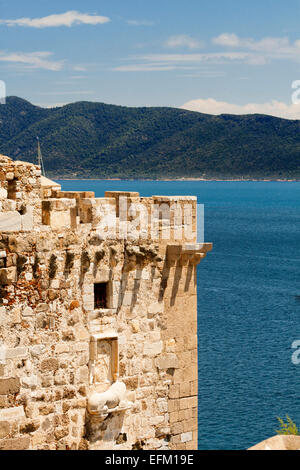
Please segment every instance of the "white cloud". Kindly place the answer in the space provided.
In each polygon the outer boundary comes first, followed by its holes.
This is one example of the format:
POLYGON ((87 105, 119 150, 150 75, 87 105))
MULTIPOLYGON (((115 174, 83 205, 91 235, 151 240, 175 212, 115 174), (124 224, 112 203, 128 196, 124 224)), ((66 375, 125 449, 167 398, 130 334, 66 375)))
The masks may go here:
POLYGON ((210 99, 196 99, 187 102, 180 108, 208 114, 218 115, 223 114, 264 114, 289 119, 300 119, 300 105, 288 104, 274 100, 270 102, 262 103, 250 103, 243 105, 239 105, 208 98, 210 99))
POLYGON ((170 63, 170 64, 157 63, 152 63, 130 64, 128 64, 116 67, 113 69, 114 71, 127 72, 144 72, 159 71, 182 70, 193 70, 196 68, 194 67, 174 64, 170 63))
POLYGON ((249 62, 256 57, 250 53, 236 52, 223 52, 219 53, 204 53, 198 54, 194 53, 184 54, 152 54, 141 56, 137 56, 126 59, 127 62, 131 60, 131 64, 122 65, 114 68, 113 71, 123 71, 130 72, 149 71, 180 70, 184 69, 195 70, 199 70, 199 67, 205 64, 211 65, 212 64, 216 64, 229 63, 233 61, 238 62, 249 62))
POLYGON ((200 69, 198 70, 183 74, 181 74, 178 76, 189 78, 218 78, 226 76, 225 72, 224 71, 216 70, 202 70, 200 69))
POLYGON ((121 72, 141 72, 162 71, 166 71, 175 70, 175 67, 156 64, 128 64, 130 65, 125 65, 116 67, 112 70, 114 71, 121 72))
POLYGON ((40 95, 59 96, 58 95, 62 96, 75 95, 90 95, 94 94, 94 92, 90 90, 86 90, 86 91, 81 90, 79 91, 51 91, 39 92, 40 95))
POLYGON ((52 61, 48 59, 53 55, 51 52, 47 52, 43 51, 39 52, 24 53, 20 52, 6 53, 0 50, 0 62, 6 62, 21 65, 26 68, 33 69, 43 69, 53 71, 58 71, 62 69, 64 61, 52 61))
POLYGON ((203 47, 204 43, 200 41, 196 40, 191 37, 187 35, 176 35, 168 38, 168 39, 165 43, 165 47, 172 48, 185 47, 189 49, 198 49, 203 47))
POLYGON ((145 55, 140 57, 141 60, 150 61, 154 61, 162 63, 194 63, 209 62, 218 63, 223 60, 230 61, 239 61, 247 59, 252 56, 251 54, 242 52, 219 52, 215 53, 198 53, 176 54, 151 54, 145 55))
POLYGON ((259 40, 255 40, 252 38, 239 38, 236 34, 230 33, 224 33, 216 37, 211 41, 216 45, 233 48, 241 48, 256 53, 261 54, 260 59, 253 61, 253 64, 262 63, 264 59, 293 59, 298 61, 300 58, 300 40, 297 40, 292 44, 287 37, 266 37, 259 40))
POLYGON ((54 82, 52 82, 56 85, 60 85, 58 86, 65 85, 73 85, 79 81, 80 83, 80 81, 88 78, 88 76, 80 76, 76 77, 74 76, 70 76, 69 78, 68 76, 66 80, 57 80, 54 82))
POLYGON ((18 26, 38 28, 54 27, 65 26, 70 27, 75 24, 85 24, 92 25, 103 24, 109 22, 110 18, 103 16, 93 15, 77 12, 79 11, 68 11, 61 14, 55 14, 44 17, 38 18, 29 18, 9 19, 5 20, 0 18, 0 24, 5 24, 8 26, 18 26))
POLYGON ((229 33, 224 33, 217 37, 212 40, 213 43, 218 45, 230 47, 237 47, 240 45, 240 41, 237 35, 229 33))
POLYGON ((257 41, 251 38, 245 39, 239 38, 236 34, 230 33, 224 33, 217 37, 212 40, 213 43, 219 45, 227 47, 243 47, 254 51, 267 52, 265 51, 273 52, 279 50, 289 52, 293 50, 293 47, 290 43, 288 37, 267 37, 257 41))
MULTIPOLYGON (((140 55, 133 56, 126 59, 126 65, 120 65, 112 70, 119 71, 134 72, 179 70, 186 66, 192 67, 200 72, 203 66, 219 65, 237 64, 247 64, 253 66, 262 66, 274 60, 288 60, 300 63, 300 39, 291 44, 287 37, 266 37, 256 41, 252 38, 244 39, 239 38, 236 34, 230 33, 225 33, 211 40, 216 46, 231 48, 228 50, 220 49, 219 51, 208 52, 163 53, 140 55)), ((164 45, 171 48, 185 47, 191 50, 201 46, 201 43, 186 35, 171 36, 164 45)))
POLYGON ((70 76, 69 79, 74 80, 78 80, 85 79, 89 78, 88 75, 72 75, 74 76, 70 76))
POLYGON ((73 71, 84 72, 88 69, 84 66, 80 65, 76 65, 72 67, 73 71))
POLYGON ((61 107, 66 105, 70 103, 68 102, 64 102, 50 103, 52 104, 46 103, 41 103, 37 102, 39 103, 34 103, 35 105, 43 108, 47 108, 51 109, 52 108, 61 107))
POLYGON ((153 22, 146 20, 127 20, 127 24, 135 26, 153 26, 154 24, 153 22))

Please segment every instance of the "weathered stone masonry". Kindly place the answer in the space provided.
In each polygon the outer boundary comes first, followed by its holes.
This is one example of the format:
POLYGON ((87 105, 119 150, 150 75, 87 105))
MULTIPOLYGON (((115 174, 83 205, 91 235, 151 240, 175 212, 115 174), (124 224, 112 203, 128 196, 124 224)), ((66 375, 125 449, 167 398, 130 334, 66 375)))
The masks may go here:
POLYGON ((174 234, 183 221, 176 209, 187 203, 192 207, 191 227, 196 231, 196 197, 164 197, 140 198, 138 193, 107 192, 104 198, 95 198, 92 192, 62 192, 57 184, 43 178, 37 166, 0 156, 0 449, 197 449, 197 327, 196 266, 211 248, 211 244, 197 245, 195 236, 193 240, 177 239, 174 234), (166 226, 162 215, 159 219, 159 238, 155 241, 137 226, 138 237, 113 237, 111 231, 99 229, 103 218, 113 215, 120 233, 121 223, 133 220, 133 215, 121 208, 121 197, 129 203, 142 204, 149 213, 157 202, 171 208, 171 236, 163 237, 166 226))

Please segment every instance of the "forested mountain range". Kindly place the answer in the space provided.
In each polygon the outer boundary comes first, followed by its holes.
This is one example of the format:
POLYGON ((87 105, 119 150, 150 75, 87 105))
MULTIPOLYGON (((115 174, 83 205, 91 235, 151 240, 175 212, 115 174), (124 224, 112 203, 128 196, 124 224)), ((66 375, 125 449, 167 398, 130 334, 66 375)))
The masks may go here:
POLYGON ((265 115, 226 115, 214 116, 180 109, 163 107, 148 107, 134 108, 91 102, 79 102, 55 108, 42 108, 16 97, 8 97, 6 103, 0 106, 0 153, 5 154, 15 159, 37 162, 37 144, 36 137, 39 136, 47 175, 56 178, 68 177, 73 178, 169 178, 187 177, 230 178, 300 178, 300 121, 282 119, 265 115))

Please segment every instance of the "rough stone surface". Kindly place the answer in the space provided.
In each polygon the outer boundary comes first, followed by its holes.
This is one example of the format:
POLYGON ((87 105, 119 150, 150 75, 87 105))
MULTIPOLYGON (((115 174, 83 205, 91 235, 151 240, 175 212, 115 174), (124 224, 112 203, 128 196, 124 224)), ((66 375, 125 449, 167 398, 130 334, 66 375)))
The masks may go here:
POLYGON ((300 449, 300 436, 292 435, 277 435, 265 440, 247 450, 254 451, 269 451, 273 450, 280 451, 295 451, 300 449))
POLYGON ((190 228, 196 229, 196 197, 163 197, 141 198, 138 193, 107 192, 103 198, 95 198, 93 192, 63 192, 58 185, 42 177, 39 167, 25 162, 15 162, 0 154, 0 449, 42 449, 46 450, 69 449, 197 449, 197 330, 196 266, 206 253, 196 243, 196 233, 187 239, 182 230, 184 205, 189 204, 191 209, 190 228), (93 393, 104 394, 117 380, 126 385, 126 395, 111 397, 93 413, 88 411, 89 400, 93 393), (115 222, 118 232, 106 224, 107 220, 115 222), (135 219, 135 212, 139 214, 139 224, 135 219), (166 225, 170 213, 170 227, 166 225), (158 203, 163 209, 155 210, 158 203))

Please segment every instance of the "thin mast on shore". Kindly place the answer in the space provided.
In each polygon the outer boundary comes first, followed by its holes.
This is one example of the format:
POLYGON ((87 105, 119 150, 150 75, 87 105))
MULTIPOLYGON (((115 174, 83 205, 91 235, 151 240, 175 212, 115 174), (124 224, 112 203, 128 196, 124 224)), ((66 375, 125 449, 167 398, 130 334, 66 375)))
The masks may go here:
POLYGON ((43 160, 42 153, 41 151, 39 137, 37 137, 38 147, 37 145, 37 150, 38 166, 40 166, 42 175, 45 177, 45 172, 43 160))

